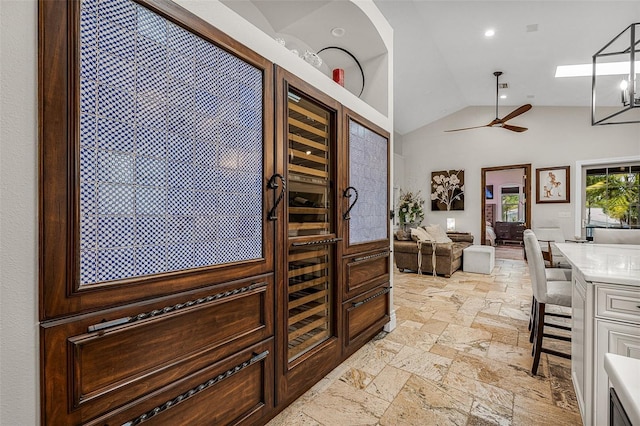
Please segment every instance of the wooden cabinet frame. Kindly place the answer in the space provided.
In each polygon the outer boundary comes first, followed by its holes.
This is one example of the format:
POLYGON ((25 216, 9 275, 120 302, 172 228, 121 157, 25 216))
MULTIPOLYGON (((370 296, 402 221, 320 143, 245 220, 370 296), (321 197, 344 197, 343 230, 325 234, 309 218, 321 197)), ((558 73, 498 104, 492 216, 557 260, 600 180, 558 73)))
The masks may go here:
MULTIPOLYGON (((342 276, 342 269, 339 262, 342 256, 342 245, 338 242, 334 242, 333 275, 334 288, 331 297, 333 329, 329 338, 290 363, 287 356, 288 338, 288 306, 287 278, 289 246, 290 242, 287 225, 289 215, 287 202, 283 201, 277 210, 277 234, 279 242, 277 250, 279 260, 276 267, 277 297, 277 314, 276 345, 278 352, 276 364, 276 405, 281 406, 287 405, 319 380, 339 363, 340 355, 340 326, 341 322, 340 299, 342 276)), ((282 68, 276 67, 276 148, 276 172, 287 177, 288 133, 288 109, 287 105, 288 93, 290 89, 305 95, 309 99, 331 111, 333 123, 331 130, 331 151, 335 157, 332 161, 336 168, 342 152, 337 151, 341 116, 341 105, 336 101, 282 68)), ((334 207, 331 221, 334 225, 334 231, 320 238, 331 240, 340 240, 342 236, 341 220, 338 209, 334 207)), ((330 178, 333 194, 330 203, 335 206, 338 195, 335 182, 339 175, 336 170, 330 178)), ((312 240, 319 237, 308 237, 312 240)))
MULTIPOLYGON (((39 207, 39 243, 40 320, 46 320, 66 315, 80 313, 223 282, 243 276, 257 275, 273 270, 273 222, 263 218, 263 259, 121 280, 112 283, 79 286, 79 100, 79 27, 80 1, 39 1, 39 148, 40 152, 39 207)), ((171 1, 136 0, 141 5, 260 69, 263 75, 263 123, 264 159, 263 175, 264 189, 273 171, 273 87, 272 64, 260 56, 171 1)), ((272 192, 264 190, 262 200, 264 212, 272 203, 272 192)))
POLYGON ((260 205, 262 256, 251 260, 98 283, 80 285, 80 83, 80 26, 81 6, 79 0, 61 1, 40 0, 38 4, 39 42, 39 300, 41 386, 41 424, 103 424, 107 421, 121 424, 161 407, 164 422, 190 419, 194 422, 258 422, 273 411, 274 363, 276 353, 274 349, 274 221, 268 219, 267 212, 275 202, 276 194, 267 184, 274 171, 273 130, 273 64, 169 0, 132 0, 168 21, 192 33, 256 68, 262 79, 262 91, 252 93, 262 109, 261 135, 263 144, 260 205), (212 418, 208 397, 224 405, 212 418))
POLYGON ((387 140, 387 176, 386 195, 387 193, 386 217, 387 231, 385 239, 357 244, 350 244, 349 231, 349 220, 343 220, 343 232, 344 238, 343 242, 344 250, 344 254, 347 255, 385 248, 389 247, 390 229, 389 225, 390 217, 390 205, 389 201, 391 160, 390 139, 389 133, 348 108, 343 107, 344 115, 342 123, 342 150, 341 152, 342 164, 338 190, 341 208, 343 213, 347 211, 352 201, 351 198, 343 196, 349 185, 350 171, 349 167, 350 161, 349 146, 350 132, 349 125, 351 120, 373 132, 381 136, 387 140))

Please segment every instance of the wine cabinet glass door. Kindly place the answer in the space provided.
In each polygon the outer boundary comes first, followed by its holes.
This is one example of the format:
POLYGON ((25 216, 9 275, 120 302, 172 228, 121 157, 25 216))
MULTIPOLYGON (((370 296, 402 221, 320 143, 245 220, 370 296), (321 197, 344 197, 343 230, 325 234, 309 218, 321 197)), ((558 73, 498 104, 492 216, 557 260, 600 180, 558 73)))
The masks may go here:
POLYGON ((335 240, 331 198, 332 194, 331 185, 331 113, 302 95, 290 90, 287 98, 288 112, 287 122, 288 132, 288 233, 289 243, 287 280, 288 290, 288 361, 292 362, 331 337, 333 333, 333 271, 335 240))

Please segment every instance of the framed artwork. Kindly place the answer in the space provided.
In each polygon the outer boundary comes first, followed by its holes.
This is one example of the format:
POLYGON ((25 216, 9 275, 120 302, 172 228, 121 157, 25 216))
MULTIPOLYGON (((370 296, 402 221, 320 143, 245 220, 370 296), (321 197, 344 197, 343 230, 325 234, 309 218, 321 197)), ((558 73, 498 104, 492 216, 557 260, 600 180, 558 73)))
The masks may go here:
POLYGON ((431 181, 431 211, 441 211, 464 210, 464 170, 448 170, 446 171, 440 171, 432 172, 431 181))
POLYGON ((559 167, 540 168, 536 169, 536 203, 570 203, 570 166, 561 166, 559 167))
POLYGON ((485 190, 485 198, 488 199, 492 199, 494 198, 493 191, 493 185, 486 185, 485 190))

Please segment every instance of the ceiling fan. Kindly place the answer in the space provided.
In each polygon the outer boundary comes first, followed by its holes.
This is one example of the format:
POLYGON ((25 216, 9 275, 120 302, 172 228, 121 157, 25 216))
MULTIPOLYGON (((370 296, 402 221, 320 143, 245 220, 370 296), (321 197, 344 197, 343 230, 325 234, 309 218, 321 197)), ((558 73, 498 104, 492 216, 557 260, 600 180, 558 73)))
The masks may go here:
POLYGON ((486 125, 449 130, 444 131, 447 132, 452 132, 487 127, 493 127, 495 126, 516 132, 523 132, 527 130, 527 128, 506 124, 506 122, 526 112, 532 108, 532 104, 526 104, 516 109, 502 118, 498 118, 498 102, 499 76, 503 74, 500 70, 493 73, 496 78, 496 118, 486 125))

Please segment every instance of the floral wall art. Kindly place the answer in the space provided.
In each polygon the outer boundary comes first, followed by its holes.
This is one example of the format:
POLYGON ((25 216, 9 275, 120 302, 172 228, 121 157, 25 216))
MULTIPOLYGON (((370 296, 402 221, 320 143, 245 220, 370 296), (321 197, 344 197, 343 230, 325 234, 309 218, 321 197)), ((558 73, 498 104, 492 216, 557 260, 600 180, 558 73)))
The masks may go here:
POLYGON ((464 170, 449 170, 447 171, 440 171, 432 172, 431 181, 431 201, 432 211, 441 211, 464 210, 464 170))

